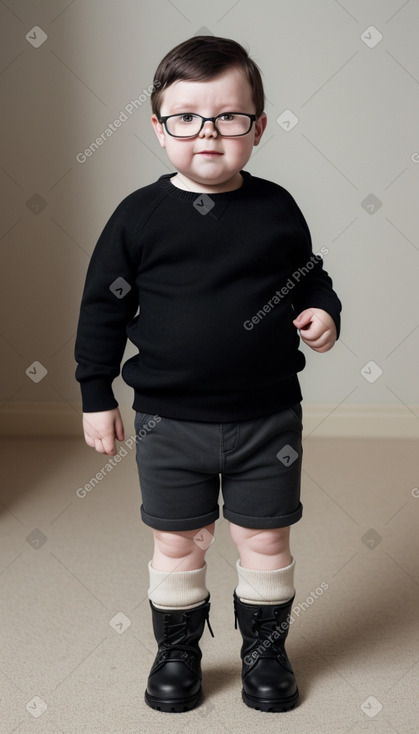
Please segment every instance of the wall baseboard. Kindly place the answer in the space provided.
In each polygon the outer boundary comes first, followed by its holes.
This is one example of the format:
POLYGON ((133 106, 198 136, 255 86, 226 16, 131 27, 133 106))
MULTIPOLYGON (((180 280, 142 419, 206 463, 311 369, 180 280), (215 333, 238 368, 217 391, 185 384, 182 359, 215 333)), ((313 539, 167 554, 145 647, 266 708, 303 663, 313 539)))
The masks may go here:
MULTIPOLYGON (((303 403, 304 437, 367 438, 419 438, 419 406, 359 404, 343 404, 336 406, 332 404, 317 404, 303 403)), ((33 438, 54 437, 82 437, 82 412, 80 403, 38 402, 9 402, 0 409, 0 436, 5 437, 29 437, 33 438)), ((130 406, 125 405, 120 407, 125 426, 126 437, 133 433, 134 412, 130 406)))

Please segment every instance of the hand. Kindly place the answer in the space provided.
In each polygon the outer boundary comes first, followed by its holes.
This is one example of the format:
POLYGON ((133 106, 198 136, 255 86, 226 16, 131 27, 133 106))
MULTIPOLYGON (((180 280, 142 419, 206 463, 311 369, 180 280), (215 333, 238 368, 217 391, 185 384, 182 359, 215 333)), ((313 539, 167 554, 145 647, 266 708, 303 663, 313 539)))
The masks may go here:
POLYGON ((124 441, 124 428, 119 409, 116 408, 112 410, 89 413, 83 413, 83 427, 85 440, 88 446, 93 448, 100 453, 104 453, 110 456, 116 455, 116 449, 115 438, 120 441, 124 441))
POLYGON ((293 323, 300 332, 300 336, 304 343, 317 352, 325 352, 331 349, 335 343, 337 335, 335 323, 330 315, 325 310, 317 308, 309 308, 300 313, 293 323))

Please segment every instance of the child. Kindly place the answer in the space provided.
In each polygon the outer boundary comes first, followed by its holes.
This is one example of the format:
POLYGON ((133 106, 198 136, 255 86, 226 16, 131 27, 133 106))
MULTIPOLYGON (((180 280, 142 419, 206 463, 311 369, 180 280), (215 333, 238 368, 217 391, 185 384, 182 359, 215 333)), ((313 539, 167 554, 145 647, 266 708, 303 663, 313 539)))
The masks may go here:
POLYGON ((109 220, 92 255, 82 300, 75 351, 83 401, 85 441, 101 453, 116 455, 115 439, 124 440, 124 429, 111 385, 119 372, 127 335, 140 351, 123 365, 122 377, 134 390, 137 458, 142 497, 142 520, 154 530, 154 554, 149 565, 150 587, 148 593, 158 651, 148 679, 145 701, 154 709, 177 712, 192 709, 201 699, 200 639, 209 614, 205 553, 213 538, 221 476, 225 517, 238 552, 238 584, 233 593, 235 614, 243 640, 241 650, 244 703, 258 710, 278 712, 294 708, 298 699, 298 687, 284 647, 294 595, 294 561, 290 549, 290 526, 301 518, 300 485, 302 450, 301 394, 297 375, 306 362, 298 348, 299 337, 316 352, 331 350, 339 334, 341 305, 319 255, 313 255, 307 224, 291 195, 282 187, 243 170, 266 127, 263 86, 258 68, 238 42, 206 35, 190 39, 170 51, 157 68, 152 96, 152 126, 175 171, 125 197, 109 220))

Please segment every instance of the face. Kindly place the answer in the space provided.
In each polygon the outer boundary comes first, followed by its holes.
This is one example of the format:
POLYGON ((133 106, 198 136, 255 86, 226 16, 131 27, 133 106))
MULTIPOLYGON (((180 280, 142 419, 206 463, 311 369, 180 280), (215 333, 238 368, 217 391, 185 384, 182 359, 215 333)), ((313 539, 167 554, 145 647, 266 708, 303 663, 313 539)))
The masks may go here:
MULTIPOLYGON (((155 115, 151 117, 153 126, 161 146, 166 149, 169 160, 179 173, 170 180, 178 187, 190 191, 210 193, 220 193, 238 188, 243 184, 240 173, 250 158, 253 146, 258 145, 266 125, 267 119, 264 112, 254 124, 247 135, 233 138, 219 136, 212 122, 207 121, 199 134, 192 139, 177 139, 167 134, 155 115)), ((184 113, 196 113, 206 117, 214 117, 224 112, 239 112, 255 114, 250 85, 243 72, 238 69, 232 69, 211 80, 205 81, 179 81, 174 83, 164 91, 160 112, 161 116, 184 113)))

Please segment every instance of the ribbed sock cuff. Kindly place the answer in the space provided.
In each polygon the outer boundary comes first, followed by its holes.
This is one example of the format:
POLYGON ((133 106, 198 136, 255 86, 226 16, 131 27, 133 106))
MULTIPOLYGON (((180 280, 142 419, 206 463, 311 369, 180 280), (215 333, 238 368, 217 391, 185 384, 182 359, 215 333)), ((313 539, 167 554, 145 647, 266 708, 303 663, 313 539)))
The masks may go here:
POLYGON ((294 580, 295 558, 290 565, 283 568, 271 570, 256 570, 244 568, 240 565, 240 560, 237 560, 236 567, 239 579, 238 585, 236 589, 236 593, 241 602, 252 604, 277 604, 286 603, 295 595, 294 580))
POLYGON ((150 586, 148 590, 148 597, 156 607, 164 609, 184 609, 197 607, 207 599, 209 593, 206 587, 206 572, 207 566, 206 561, 201 569, 179 572, 171 572, 169 573, 156 570, 153 568, 150 561, 148 565, 150 582, 150 586))

